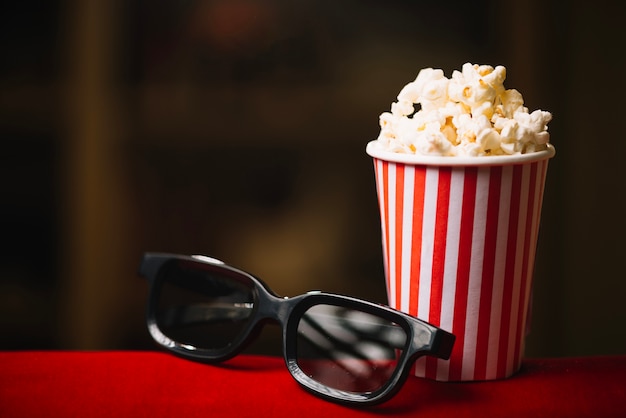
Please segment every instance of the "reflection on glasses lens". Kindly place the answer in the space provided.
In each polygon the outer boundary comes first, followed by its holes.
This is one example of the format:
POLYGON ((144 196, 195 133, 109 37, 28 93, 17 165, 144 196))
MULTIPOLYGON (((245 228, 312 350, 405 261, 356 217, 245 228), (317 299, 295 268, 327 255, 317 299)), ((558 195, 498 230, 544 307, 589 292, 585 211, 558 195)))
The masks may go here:
POLYGON ((236 340, 248 323, 254 306, 253 284, 227 277, 223 270, 215 271, 209 266, 201 270, 196 265, 175 261, 164 267, 159 278, 159 287, 156 317, 158 326, 162 333, 172 340, 191 348, 208 349, 223 349, 236 340))
POLYGON ((388 382, 396 369, 407 339, 405 330, 397 324, 381 317, 353 309, 324 304, 311 306, 301 317, 297 329, 297 361, 300 368, 306 375, 320 383, 334 389, 355 393, 367 393, 379 390, 388 382))

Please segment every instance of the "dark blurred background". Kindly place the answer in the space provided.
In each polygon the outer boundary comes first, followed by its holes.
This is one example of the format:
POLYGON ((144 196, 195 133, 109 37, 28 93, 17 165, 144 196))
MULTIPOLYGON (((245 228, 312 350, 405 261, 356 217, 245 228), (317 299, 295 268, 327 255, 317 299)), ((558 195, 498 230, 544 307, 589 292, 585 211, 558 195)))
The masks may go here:
MULTIPOLYGON (((279 294, 293 295, 316 288, 385 302, 379 223, 372 164, 363 149, 378 133, 378 115, 389 108, 400 89, 424 67, 442 68, 448 76, 466 62, 507 66, 507 87, 521 90, 529 108, 552 111, 550 130, 557 154, 550 165, 536 267, 532 329, 527 345, 528 356, 564 356, 626 353, 625 269, 626 239, 624 100, 626 96, 624 14, 620 2, 535 0, 526 1, 326 0, 26 0, 1 3, 0 117, 1 157, 0 349, 152 349, 143 321, 147 285, 135 274, 143 250, 209 254, 263 277, 279 294)), ((261 342, 251 350, 270 350, 261 342)))

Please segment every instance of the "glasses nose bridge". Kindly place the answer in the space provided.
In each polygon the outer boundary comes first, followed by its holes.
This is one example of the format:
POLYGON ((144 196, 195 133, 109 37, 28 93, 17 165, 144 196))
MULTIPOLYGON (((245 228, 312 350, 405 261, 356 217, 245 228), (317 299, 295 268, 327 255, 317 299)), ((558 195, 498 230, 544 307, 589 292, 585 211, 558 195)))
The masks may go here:
POLYGON ((293 309, 294 303, 296 300, 286 297, 281 297, 264 292, 264 294, 260 295, 259 311, 256 315, 260 321, 268 320, 277 322, 284 328, 287 324, 288 319, 293 309))

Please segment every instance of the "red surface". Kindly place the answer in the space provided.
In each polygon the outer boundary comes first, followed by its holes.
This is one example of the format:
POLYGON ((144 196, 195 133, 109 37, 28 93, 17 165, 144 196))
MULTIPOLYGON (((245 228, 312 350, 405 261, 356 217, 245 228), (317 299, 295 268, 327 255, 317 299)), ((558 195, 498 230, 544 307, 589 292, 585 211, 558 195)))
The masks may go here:
POLYGON ((333 404, 319 399, 303 391, 291 377, 281 358, 257 356, 240 356, 220 366, 203 365, 158 352, 0 352, 0 417, 186 417, 326 417, 386 416, 447 417, 626 417, 626 356, 537 360, 525 360, 522 371, 508 380, 472 383, 444 383, 410 377, 400 393, 388 403, 366 409, 357 409, 333 404))

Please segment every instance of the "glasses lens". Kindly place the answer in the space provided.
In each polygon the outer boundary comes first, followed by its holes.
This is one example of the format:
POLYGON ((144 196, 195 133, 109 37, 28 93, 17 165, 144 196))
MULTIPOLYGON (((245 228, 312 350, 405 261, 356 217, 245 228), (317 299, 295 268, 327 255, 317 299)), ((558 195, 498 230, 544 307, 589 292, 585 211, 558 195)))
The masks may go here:
POLYGON ((191 262, 175 260, 164 266, 158 279, 156 312, 157 324, 162 333, 172 340, 182 344, 196 348, 214 350, 225 348, 237 339, 247 326, 251 317, 254 305, 254 283, 248 279, 220 267, 191 262))
POLYGON ((367 393, 379 390, 388 382, 397 368, 407 340, 405 329, 395 323, 375 315, 358 310, 331 305, 323 304, 310 307, 300 319, 297 329, 297 356, 298 365, 305 374, 320 383, 333 389, 356 393, 367 393))

